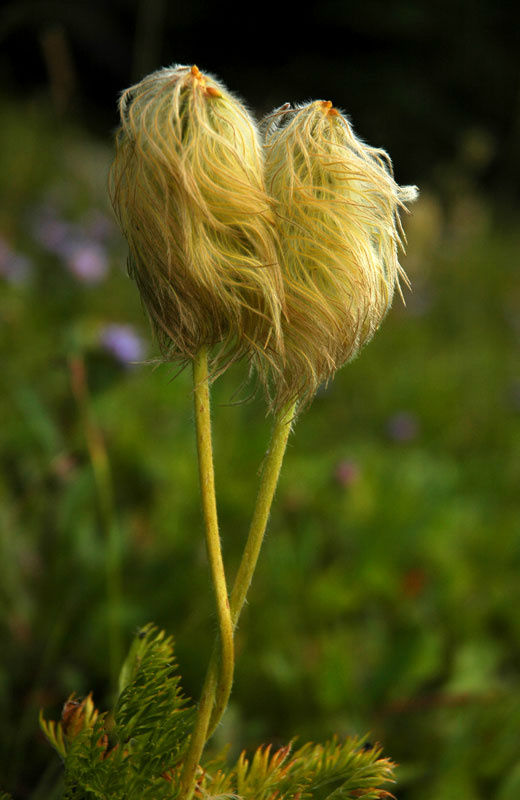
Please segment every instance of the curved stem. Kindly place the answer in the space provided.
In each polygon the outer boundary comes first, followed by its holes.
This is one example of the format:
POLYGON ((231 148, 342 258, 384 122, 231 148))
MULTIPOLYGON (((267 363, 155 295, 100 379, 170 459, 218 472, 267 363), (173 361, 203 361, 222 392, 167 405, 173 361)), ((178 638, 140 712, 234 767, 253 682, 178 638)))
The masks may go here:
MULTIPOLYGON (((248 537, 233 587, 230 600, 233 631, 237 624, 257 563, 267 525, 272 502, 278 481, 295 411, 295 402, 282 407, 276 418, 269 446, 263 466, 258 494, 248 537)), ((211 736, 220 721, 228 702, 230 690, 223 688, 222 675, 217 690, 217 696, 208 728, 207 739, 211 736)), ((210 669, 216 665, 215 648, 210 663, 210 669)))
POLYGON ((197 711, 197 715, 188 750, 184 762, 180 780, 179 793, 180 800, 191 800, 195 787, 196 773, 204 747, 208 737, 207 733, 212 709, 214 704, 217 681, 218 667, 217 648, 214 647, 200 699, 197 711))
POLYGON ((216 655, 212 654, 198 709, 195 724, 181 775, 180 797, 189 800, 193 796, 195 776, 203 748, 207 738, 207 729, 216 694, 217 674, 219 674, 219 688, 228 698, 231 691, 234 665, 233 630, 219 535, 215 491, 211 431, 209 388, 208 379, 207 348, 202 348, 194 359, 193 368, 195 416, 201 497, 205 523, 206 546, 215 596, 219 627, 220 657, 218 665, 216 655))

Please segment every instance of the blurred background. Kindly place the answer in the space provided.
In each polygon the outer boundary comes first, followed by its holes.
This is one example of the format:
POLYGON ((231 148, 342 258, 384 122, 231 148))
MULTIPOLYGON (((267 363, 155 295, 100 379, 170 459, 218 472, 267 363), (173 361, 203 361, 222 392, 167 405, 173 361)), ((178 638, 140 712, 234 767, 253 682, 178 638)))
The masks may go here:
MULTIPOLYGON (((269 740, 278 743, 368 732, 399 765, 396 795, 401 800, 517 800, 520 795, 520 367, 519 187, 520 167, 520 45, 514 4, 493 1, 323 0, 307 7, 151 0, 18 2, 5 2, 0 12, 0 294, 1 356, 0 431, 0 785, 18 800, 51 800, 60 796, 60 762, 38 732, 38 711, 57 719, 68 693, 93 691, 97 705, 106 708, 119 661, 137 626, 152 620, 175 635, 185 692, 197 698, 216 626, 202 539, 189 373, 143 363, 157 356, 135 288, 125 273, 125 247, 108 205, 106 188, 119 91, 151 70, 172 63, 193 63, 217 75, 260 115, 288 100, 330 99, 350 116, 360 137, 391 152, 398 182, 419 184, 422 196, 405 222, 409 245, 403 262, 412 283, 370 346, 321 393, 299 421, 290 444, 256 580, 238 632, 238 664, 233 699, 213 746, 231 742, 231 753, 269 740)), ((237 366, 214 385, 215 453, 223 544, 232 578, 246 533, 270 426, 261 397, 234 406, 244 367, 237 366)))

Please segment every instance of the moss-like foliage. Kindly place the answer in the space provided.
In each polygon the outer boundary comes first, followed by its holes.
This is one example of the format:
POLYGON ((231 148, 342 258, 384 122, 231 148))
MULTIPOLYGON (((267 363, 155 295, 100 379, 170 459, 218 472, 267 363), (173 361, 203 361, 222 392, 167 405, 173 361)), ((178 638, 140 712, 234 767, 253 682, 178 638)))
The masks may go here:
POLYGON ((123 667, 120 682, 120 693, 113 712, 100 714, 94 708, 90 696, 80 703, 71 698, 65 705, 61 721, 57 723, 42 721, 42 729, 65 762, 65 798, 110 798, 114 800, 160 799, 173 796, 166 773, 179 765, 188 742, 194 712, 181 693, 173 653, 173 640, 149 624, 139 632, 123 667))
POLYGON ((376 800, 390 795, 381 785, 391 780, 393 765, 389 760, 380 758, 381 751, 379 747, 365 749, 363 739, 349 738, 341 743, 335 738, 323 745, 309 743, 293 751, 291 744, 283 747, 271 754, 271 746, 260 747, 250 760, 243 752, 236 764, 230 769, 225 767, 213 772, 209 766, 199 782, 201 794, 208 792, 210 796, 230 795, 237 796, 244 800, 303 800, 310 797, 316 800, 362 798, 366 800, 376 800))
MULTIPOLYGON (((159 800, 178 797, 179 779, 195 711, 182 694, 173 654, 173 640, 152 625, 148 625, 137 634, 121 673, 120 693, 113 712, 98 713, 90 696, 80 701, 73 696, 66 703, 59 723, 42 720, 42 730, 63 759, 65 767, 65 785, 64 800, 159 800)), ((366 748, 362 739, 350 738, 342 742, 334 739, 324 745, 308 744, 294 750, 291 744, 272 752, 270 745, 258 749, 251 759, 244 754, 230 767, 223 757, 201 765, 198 772, 195 796, 207 798, 231 796, 245 800, 349 800, 356 798, 375 800, 389 795, 382 785, 392 780, 392 762, 380 757, 380 747, 366 748)))

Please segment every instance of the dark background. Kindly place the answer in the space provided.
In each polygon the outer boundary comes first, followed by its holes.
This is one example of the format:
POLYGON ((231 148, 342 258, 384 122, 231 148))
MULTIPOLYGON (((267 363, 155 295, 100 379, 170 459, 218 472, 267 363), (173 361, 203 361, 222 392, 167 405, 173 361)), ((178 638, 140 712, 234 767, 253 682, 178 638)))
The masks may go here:
POLYGON ((6 2, 0 14, 1 68, 3 90, 17 96, 46 91, 50 77, 59 109, 80 117, 89 128, 105 134, 116 124, 115 98, 123 88, 159 66, 177 63, 197 63, 201 69, 212 71, 262 113, 284 102, 328 97, 351 116, 361 137, 388 149, 399 166, 400 182, 438 182, 444 166, 459 156, 470 134, 478 135, 482 153, 465 155, 479 159, 479 180, 491 193, 518 196, 520 117, 519 13, 515 3, 489 0, 438 0, 434 2, 361 0, 356 2, 326 0, 305 5, 283 3, 254 4, 156 1, 6 2))

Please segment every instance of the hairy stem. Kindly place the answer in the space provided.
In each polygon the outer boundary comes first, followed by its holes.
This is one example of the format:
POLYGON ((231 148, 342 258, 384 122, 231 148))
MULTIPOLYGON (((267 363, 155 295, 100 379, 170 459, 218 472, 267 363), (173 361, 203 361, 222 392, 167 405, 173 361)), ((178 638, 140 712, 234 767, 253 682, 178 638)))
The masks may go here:
POLYGON ((216 696, 224 695, 227 699, 231 691, 234 663, 233 630, 219 535, 215 491, 211 430, 207 348, 202 348, 194 359, 193 368, 195 416, 201 496, 205 525, 206 546, 215 596, 219 629, 219 660, 212 654, 198 709, 194 727, 181 776, 180 797, 184 800, 190 800, 193 794, 196 772, 206 740, 209 721, 216 696))
MULTIPOLYGON (((257 563, 267 525, 272 502, 278 481, 295 411, 295 403, 290 403, 281 409, 276 418, 269 446, 263 466, 258 494, 248 537, 233 587, 230 600, 233 631, 238 622, 257 563)), ((216 698, 208 729, 207 738, 211 736, 223 715, 229 699, 230 689, 225 688, 221 677, 218 685, 216 698)), ((210 670, 216 667, 216 649, 210 661, 210 670)))

